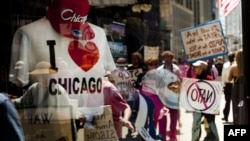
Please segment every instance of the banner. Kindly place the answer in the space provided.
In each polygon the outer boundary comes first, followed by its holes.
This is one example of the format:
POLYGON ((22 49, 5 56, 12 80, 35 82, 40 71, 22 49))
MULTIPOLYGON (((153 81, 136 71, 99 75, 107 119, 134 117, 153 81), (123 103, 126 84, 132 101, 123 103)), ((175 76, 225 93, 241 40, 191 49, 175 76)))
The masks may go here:
POLYGON ((106 106, 102 106, 94 108, 88 108, 89 113, 90 112, 93 111, 92 115, 94 115, 94 129, 90 129, 84 128, 84 133, 83 131, 85 141, 119 141, 114 125, 114 124, 111 107, 110 105, 104 105, 106 106), (104 113, 97 114, 100 113, 95 111, 102 111, 97 109, 103 109, 103 112, 104 113))
POLYGON ((144 114, 148 112, 148 107, 146 101, 140 93, 139 95, 139 101, 140 101, 139 105, 139 109, 135 124, 136 129, 137 131, 140 135, 145 141, 155 141, 150 135, 146 129, 144 128, 146 127, 144 127, 147 120, 147 116, 144 114))
POLYGON ((148 59, 149 58, 153 57, 154 58, 159 58, 159 47, 157 46, 144 46, 144 61, 148 59))
POLYGON ((185 109, 189 111, 193 111, 211 114, 219 114, 220 112, 220 106, 222 89, 221 82, 217 81, 200 80, 196 79, 187 78, 183 78, 181 91, 180 100, 180 105, 185 109))
POLYGON ((219 56, 224 55, 228 53, 228 51, 224 37, 223 30, 221 26, 221 24, 219 20, 214 20, 216 21, 207 22, 202 24, 198 26, 181 29, 180 32, 181 39, 185 53, 187 57, 187 61, 190 63, 200 59, 213 58, 219 56))
POLYGON ((31 108, 17 109, 19 114, 23 129, 25 138, 25 141, 75 141, 76 139, 76 135, 74 127, 74 122, 72 116, 72 110, 71 106, 65 106, 61 107, 47 107, 31 108))
POLYGON ((114 83, 114 84, 120 92, 123 97, 126 101, 131 101, 136 99, 138 94, 135 88, 136 82, 138 75, 142 73, 142 69, 134 69, 132 70, 116 70, 111 73, 111 78, 114 83))

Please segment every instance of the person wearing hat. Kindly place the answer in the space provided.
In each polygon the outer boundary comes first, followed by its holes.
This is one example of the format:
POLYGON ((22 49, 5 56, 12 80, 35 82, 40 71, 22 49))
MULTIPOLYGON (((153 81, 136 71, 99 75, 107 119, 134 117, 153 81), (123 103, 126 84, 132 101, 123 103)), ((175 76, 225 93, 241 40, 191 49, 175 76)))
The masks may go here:
MULTIPOLYGON (((33 78, 34 82, 27 89, 22 96, 17 98, 13 99, 12 100, 16 108, 24 109, 27 108, 34 108, 39 111, 39 108, 49 108, 51 107, 60 109, 61 106, 71 106, 70 100, 67 92, 64 88, 64 87, 59 84, 56 84, 49 80, 53 77, 53 75, 57 73, 57 70, 51 69, 51 64, 45 61, 40 61, 42 62, 37 63, 35 70, 29 72, 30 77, 33 78)), ((58 126, 53 126, 52 130, 54 131, 59 129, 60 128, 59 124, 58 126)), ((72 124, 73 130, 69 132, 71 132, 76 129, 75 124, 72 124)), ((29 134, 28 130, 25 134, 29 134)), ((76 138, 76 134, 72 136, 74 136, 74 138, 76 138)), ((56 132, 64 134, 63 132, 56 132)), ((75 115, 73 118, 76 119, 75 115)), ((73 132, 76 133, 76 131, 73 132)))
POLYGON ((117 135, 119 139, 122 139, 122 135, 123 131, 122 127, 124 126, 128 128, 128 130, 130 133, 134 133, 135 132, 135 128, 133 124, 134 123, 130 121, 130 119, 132 112, 131 106, 122 96, 119 90, 114 84, 109 81, 104 79, 103 82, 103 94, 105 98, 104 99, 104 105, 111 105, 111 107, 113 115, 114 125, 117 135), (122 115, 121 113, 122 111, 122 115))
MULTIPOLYGON (((177 139, 177 135, 179 131, 177 130, 178 126, 178 122, 179 124, 179 128, 181 125, 180 119, 179 100, 179 93, 173 93, 166 91, 160 91, 160 95, 168 95, 168 97, 167 98, 162 100, 165 105, 169 109, 170 117, 170 133, 169 131, 170 139, 172 141, 176 141, 177 139)), ((178 77, 180 83, 181 81, 181 73, 180 69, 177 65, 173 63, 174 55, 172 51, 167 50, 162 53, 161 56, 164 63, 156 69, 161 70, 165 69, 171 72, 178 77)))
MULTIPOLYGON (((116 64, 117 68, 113 71, 111 73, 109 76, 109 80, 114 84, 119 91, 122 96, 126 101, 130 107, 130 108, 132 111, 129 121, 134 125, 137 115, 138 110, 137 109, 136 101, 138 98, 138 94, 136 89, 133 85, 131 80, 131 76, 127 66, 127 59, 123 57, 120 57, 116 59, 116 64)), ((132 136, 132 134, 131 130, 128 130, 127 138, 132 136)))
MULTIPOLYGON (((204 123, 206 127, 205 127, 207 134, 204 140, 205 141, 219 141, 219 138, 217 128, 215 122, 215 115, 211 114, 207 114, 199 112, 193 112, 193 116, 192 133, 192 141, 196 141, 200 140, 201 132, 201 121, 203 116, 204 118, 204 123)), ((205 80, 214 80, 214 77, 206 70, 209 69, 208 66, 207 62, 200 60, 198 60, 192 64, 194 71, 194 72, 196 75, 196 79, 205 80)))
POLYGON ((57 73, 57 71, 50 68, 51 67, 50 63, 49 63, 45 61, 41 61, 36 65, 36 69, 30 72, 29 75, 34 78, 37 82, 31 84, 22 96, 18 98, 12 99, 12 101, 15 105, 17 107, 32 107, 53 106, 57 106, 68 105, 70 104, 68 94, 67 92, 61 85, 52 83, 48 84, 49 81, 48 81, 51 76, 52 75, 56 73, 57 73))
POLYGON ((221 77, 223 65, 224 64, 223 57, 221 56, 217 58, 216 57, 215 66, 217 68, 218 72, 218 76, 221 77))
POLYGON ((147 106, 148 111, 146 115, 147 116, 144 127, 149 133, 149 134, 153 139, 158 140, 166 141, 167 137, 166 133, 167 125, 167 117, 166 112, 167 114, 168 110, 161 101, 157 93, 158 90, 157 90, 160 84, 158 84, 159 80, 160 77, 155 74, 161 74, 157 72, 157 68, 159 63, 159 59, 154 57, 151 57, 146 59, 144 63, 146 68, 146 70, 140 74, 139 74, 138 78, 136 82, 136 86, 140 92, 141 96, 146 100, 147 106), (157 130, 158 132, 160 134, 157 134, 157 130), (158 131, 157 129, 158 126, 158 131))

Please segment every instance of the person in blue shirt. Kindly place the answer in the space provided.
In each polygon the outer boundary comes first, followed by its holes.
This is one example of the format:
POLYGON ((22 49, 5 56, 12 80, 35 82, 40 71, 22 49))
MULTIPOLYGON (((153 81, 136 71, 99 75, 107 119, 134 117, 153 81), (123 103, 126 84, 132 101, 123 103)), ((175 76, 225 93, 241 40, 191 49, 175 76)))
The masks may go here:
POLYGON ((0 136, 0 140, 3 141, 25 141, 24 138, 23 130, 19 116, 15 107, 8 97, 3 93, 1 91, 0 96, 0 131, 1 129, 0 136))

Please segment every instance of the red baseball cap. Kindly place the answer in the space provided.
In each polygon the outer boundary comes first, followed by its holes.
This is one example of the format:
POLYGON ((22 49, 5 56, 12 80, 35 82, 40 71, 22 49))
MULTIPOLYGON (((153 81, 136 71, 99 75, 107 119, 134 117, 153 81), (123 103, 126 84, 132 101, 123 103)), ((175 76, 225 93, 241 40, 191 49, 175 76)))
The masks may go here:
POLYGON ((93 39, 95 35, 89 24, 86 22, 88 11, 89 13, 90 7, 88 0, 53 0, 53 1, 48 8, 46 15, 46 17, 50 22, 52 26, 56 31, 64 36, 71 38, 80 39, 86 40, 93 39))

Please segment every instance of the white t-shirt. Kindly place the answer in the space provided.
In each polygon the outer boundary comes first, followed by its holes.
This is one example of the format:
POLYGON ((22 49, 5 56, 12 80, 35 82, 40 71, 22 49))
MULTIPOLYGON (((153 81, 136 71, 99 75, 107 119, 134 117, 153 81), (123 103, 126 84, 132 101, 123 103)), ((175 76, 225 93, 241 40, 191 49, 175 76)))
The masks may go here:
POLYGON ((222 82, 222 86, 226 85, 224 84, 226 83, 233 83, 233 79, 231 82, 229 80, 228 82, 228 77, 231 66, 230 62, 228 62, 230 61, 226 62, 223 64, 222 75, 222 79, 221 77, 222 82))
POLYGON ((58 76, 54 77, 53 81, 63 86, 66 90, 70 97, 77 98, 81 97, 80 99, 84 98, 83 95, 87 93, 91 94, 91 98, 99 98, 102 91, 101 86, 102 82, 101 81, 106 71, 112 71, 116 68, 107 40, 106 35, 103 29, 97 26, 90 23, 89 24, 93 31, 96 36, 91 40, 77 40, 65 37, 60 34, 53 29, 48 19, 44 17, 27 25, 23 26, 18 29, 14 35, 12 46, 12 52, 10 68, 10 75, 15 76, 10 81, 20 86, 19 81, 23 83, 21 86, 27 85, 30 81, 28 73, 29 72, 35 69, 36 64, 41 61, 51 62, 51 60, 55 60, 55 66, 58 70, 58 76), (62 62, 66 63, 69 71, 66 75, 62 74, 62 69, 65 70, 65 66, 64 65, 57 65, 62 62), (23 66, 18 69, 15 69, 15 64, 19 61, 23 62, 23 66), (51 41, 55 41, 55 45, 51 47, 47 43, 47 41, 51 41), (54 50, 54 57, 50 53, 50 49, 54 50), (84 46, 88 43, 90 43, 90 46, 84 46), (73 46, 77 43, 77 47, 73 46), (85 60, 85 63, 80 61, 85 60), (69 48, 69 44, 72 46, 69 48), (64 68, 60 67, 64 66, 64 68))
MULTIPOLYGON (((164 87, 159 90, 159 95, 160 99, 163 103, 165 105, 169 108, 174 109, 179 109, 179 93, 176 93, 171 90, 168 87, 164 87)), ((167 69, 164 69, 164 65, 159 66, 157 69, 158 70, 165 70, 165 75, 163 75, 166 82, 168 82, 168 85, 170 82, 174 82, 179 80, 181 75, 180 70, 178 66, 174 64, 172 64, 173 68, 173 72, 167 69), (166 76, 168 77, 165 77, 166 76)))
POLYGON ((22 97, 18 98, 14 100, 17 107, 38 107, 53 106, 57 107, 61 106, 65 106, 70 105, 69 97, 68 97, 67 93, 64 88, 60 85, 57 84, 53 86, 54 87, 49 90, 49 89, 50 88, 39 85, 39 83, 33 83, 27 90, 22 97), (51 92, 49 91, 51 90, 51 92))

